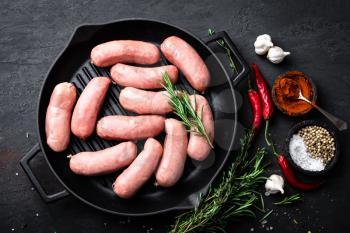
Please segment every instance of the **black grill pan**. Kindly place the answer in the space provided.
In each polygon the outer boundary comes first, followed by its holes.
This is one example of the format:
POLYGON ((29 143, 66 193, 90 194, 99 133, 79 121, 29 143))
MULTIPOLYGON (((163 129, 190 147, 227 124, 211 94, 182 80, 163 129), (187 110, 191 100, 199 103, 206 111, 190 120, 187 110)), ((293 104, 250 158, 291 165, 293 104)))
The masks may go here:
MULTIPOLYGON (((209 38, 207 44, 192 34, 178 27, 158 21, 142 19, 127 19, 99 25, 84 25, 76 29, 69 43, 54 63, 47 75, 40 94, 38 106, 38 127, 39 143, 22 159, 21 164, 40 194, 47 203, 71 194, 91 206, 109 213, 131 216, 141 216, 155 214, 172 210, 192 208, 198 204, 198 197, 200 193, 204 193, 209 185, 217 175, 230 154, 234 140, 237 112, 234 91, 234 85, 247 75, 248 67, 234 46, 227 34, 223 32, 218 33, 213 37, 209 38), (69 154, 75 154, 82 151, 97 151, 117 144, 117 142, 103 140, 94 135, 86 141, 81 140, 72 135, 69 147, 66 152, 58 153, 51 150, 46 144, 45 127, 45 116, 51 93, 58 83, 68 81, 73 83, 77 88, 79 95, 92 77, 101 76, 110 77, 109 68, 100 68, 91 64, 89 58, 91 49, 96 45, 110 40, 129 39, 148 41, 159 46, 164 39, 172 35, 177 35, 192 45, 206 62, 213 80, 208 91, 204 94, 210 103, 214 113, 215 123, 229 120, 230 124, 224 127, 216 128, 216 138, 225 138, 229 142, 223 145, 215 140, 214 145, 215 149, 213 153, 214 159, 210 166, 205 167, 188 159, 186 165, 184 174, 180 181, 173 187, 167 189, 154 186, 154 177, 147 183, 133 199, 125 200, 117 197, 113 192, 111 187, 118 173, 97 177, 85 177, 76 175, 71 172, 68 165, 69 160, 65 157, 69 154), (43 154, 50 168, 66 190, 55 194, 47 194, 34 175, 29 165, 30 160, 40 152, 43 154), (223 39, 228 44, 236 62, 239 73, 230 77, 215 53, 207 45, 214 44, 217 39, 223 39), (231 110, 223 112, 219 105, 226 105, 231 110), (212 105, 215 100, 216 106, 212 105)), ((122 87, 113 84, 109 91, 99 117, 110 115, 135 115, 121 107, 118 100, 122 87)), ((180 80, 177 84, 177 88, 186 90, 193 94, 193 90, 180 73, 180 80)), ((168 64, 166 59, 162 58, 160 62, 153 66, 168 64)), ((143 141, 138 141, 139 152, 143 148, 143 141)), ((163 142, 164 133, 156 138, 163 142)))

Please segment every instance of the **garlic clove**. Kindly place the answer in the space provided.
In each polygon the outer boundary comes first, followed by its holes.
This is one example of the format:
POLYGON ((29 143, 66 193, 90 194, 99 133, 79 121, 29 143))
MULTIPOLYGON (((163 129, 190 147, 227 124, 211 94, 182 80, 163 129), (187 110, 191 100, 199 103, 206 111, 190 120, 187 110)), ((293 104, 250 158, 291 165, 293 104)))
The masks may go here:
POLYGON ((268 52, 267 57, 268 60, 275 64, 281 63, 284 59, 284 58, 292 53, 283 51, 283 49, 277 46, 273 46, 275 47, 271 47, 268 52))
POLYGON ((266 54, 271 47, 273 47, 273 44, 271 40, 271 36, 267 34, 262 34, 264 35, 259 35, 254 43, 255 51, 258 55, 262 55, 266 54))
POLYGON ((284 185, 284 181, 283 177, 279 176, 280 175, 273 174, 267 179, 265 185, 266 193, 273 194, 275 194, 279 192, 282 194, 284 194, 284 188, 283 190, 284 185))

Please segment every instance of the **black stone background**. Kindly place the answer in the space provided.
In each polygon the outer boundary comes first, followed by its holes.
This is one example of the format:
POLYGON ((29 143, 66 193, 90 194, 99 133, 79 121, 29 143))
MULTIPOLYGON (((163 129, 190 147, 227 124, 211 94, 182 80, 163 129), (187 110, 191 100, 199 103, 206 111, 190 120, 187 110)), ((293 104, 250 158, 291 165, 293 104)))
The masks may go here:
MULTIPOLYGON (((91 208, 72 197, 47 205, 41 199, 19 165, 19 160, 37 142, 36 129, 36 106, 40 88, 47 70, 67 42, 75 27, 85 23, 100 23, 128 17, 142 17, 163 20, 187 29, 201 37, 206 37, 208 27, 227 31, 249 63, 256 62, 271 85, 276 76, 286 71, 296 69, 304 72, 310 76, 318 87, 318 103, 326 109, 348 121, 350 120, 350 79, 349 75, 350 61, 350 30, 349 1, 280 1, 276 0, 264 1, 212 1, 208 0, 192 1, 132 1, 118 0, 98 1, 94 0, 76 1, 71 0, 59 1, 40 0, 36 1, 15 0, 1 0, 0 5, 0 232, 66 233, 114 232, 165 232, 166 227, 173 221, 173 215, 131 219, 109 215, 91 208), (254 54, 252 46, 257 34, 269 33, 276 44, 293 53, 283 64, 273 65, 265 59, 254 54)), ((348 130, 339 135, 341 146, 341 157, 334 171, 328 175, 326 184, 318 190, 302 193, 304 201, 289 207, 275 207, 271 203, 280 197, 265 198, 266 207, 275 211, 268 217, 266 226, 273 227, 272 232, 348 232, 350 224, 349 219, 350 210, 349 189, 350 170, 349 145, 350 134, 348 130)), ((319 113, 313 111, 303 118, 290 118, 277 112, 272 125, 272 133, 281 147, 289 129, 295 123, 305 119, 324 119, 319 113)), ((39 157, 31 164, 50 193, 61 189, 49 172, 44 160, 39 157)), ((257 219, 242 219, 228 226, 228 232, 266 232, 258 221, 260 214, 257 219)), ((269 173, 278 172, 277 166, 270 153, 269 158, 272 162, 269 173)), ((289 195, 295 191, 290 188, 286 188, 289 195)), ((249 109, 243 110, 241 114, 249 114, 249 109)), ((257 144, 263 145, 263 141, 260 137, 257 144)))

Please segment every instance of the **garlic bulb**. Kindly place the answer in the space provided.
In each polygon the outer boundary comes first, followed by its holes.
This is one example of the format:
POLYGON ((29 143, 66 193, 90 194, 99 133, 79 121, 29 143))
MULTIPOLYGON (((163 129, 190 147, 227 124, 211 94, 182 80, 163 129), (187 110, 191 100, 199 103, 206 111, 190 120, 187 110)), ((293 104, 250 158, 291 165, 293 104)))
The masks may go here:
POLYGON ((267 55, 267 59, 272 62, 272 63, 277 64, 283 61, 283 60, 286 56, 290 55, 290 52, 284 52, 283 49, 277 46, 273 46, 275 47, 270 48, 267 55))
POLYGON ((259 55, 263 55, 267 53, 269 49, 273 46, 273 44, 271 40, 271 36, 267 34, 262 34, 264 35, 259 35, 256 40, 254 44, 255 50, 255 52, 259 55))
POLYGON ((266 193, 269 194, 275 194, 279 192, 282 194, 284 193, 283 186, 284 188, 284 181, 283 177, 279 175, 273 174, 267 179, 265 185, 266 193))

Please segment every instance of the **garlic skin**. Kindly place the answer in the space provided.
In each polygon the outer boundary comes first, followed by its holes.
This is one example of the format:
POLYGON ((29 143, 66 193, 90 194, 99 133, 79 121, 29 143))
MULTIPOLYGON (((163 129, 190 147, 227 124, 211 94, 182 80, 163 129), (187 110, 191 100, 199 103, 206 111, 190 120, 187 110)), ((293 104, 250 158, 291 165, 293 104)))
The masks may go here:
POLYGON ((275 47, 270 48, 267 55, 267 59, 273 63, 276 64, 281 63, 286 56, 290 55, 290 52, 287 52, 283 51, 283 49, 277 46, 273 46, 275 47))
POLYGON ((271 36, 267 34, 262 34, 264 35, 259 35, 254 43, 255 51, 255 53, 259 55, 263 55, 267 53, 270 48, 273 47, 273 44, 271 40, 271 36))
POLYGON ((279 192, 282 194, 284 194, 284 188, 283 190, 284 185, 284 181, 283 177, 279 175, 273 174, 266 180, 265 187, 267 193, 270 194, 275 194, 279 192))

